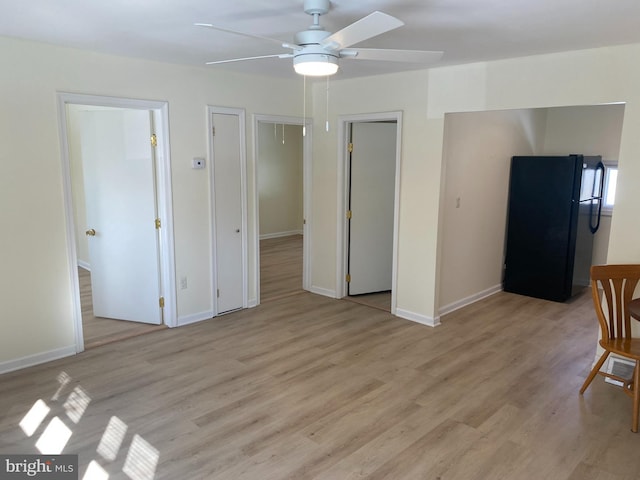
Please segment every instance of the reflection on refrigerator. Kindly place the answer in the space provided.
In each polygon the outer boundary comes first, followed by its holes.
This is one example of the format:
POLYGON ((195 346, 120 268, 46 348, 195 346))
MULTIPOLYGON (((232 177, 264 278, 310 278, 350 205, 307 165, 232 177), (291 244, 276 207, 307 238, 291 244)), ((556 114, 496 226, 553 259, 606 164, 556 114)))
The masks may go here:
POLYGON ((600 156, 569 155, 565 156, 516 156, 512 158, 509 191, 509 204, 506 247, 504 291, 561 302, 565 301, 584 287, 589 285, 594 233, 599 229, 604 177, 604 166, 600 156))

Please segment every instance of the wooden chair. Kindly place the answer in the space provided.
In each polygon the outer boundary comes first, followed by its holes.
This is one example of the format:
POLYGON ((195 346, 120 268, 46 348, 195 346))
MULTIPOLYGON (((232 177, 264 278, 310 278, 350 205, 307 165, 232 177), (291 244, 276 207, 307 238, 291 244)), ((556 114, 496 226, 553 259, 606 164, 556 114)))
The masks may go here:
POLYGON ((604 352, 591 371, 580 390, 582 395, 597 374, 614 379, 623 383, 623 391, 633 398, 632 431, 638 432, 640 396, 640 338, 632 338, 631 329, 631 318, 627 308, 628 303, 632 299, 637 285, 640 280, 640 265, 600 265, 591 267, 592 293, 594 304, 601 330, 601 338, 599 342, 604 352), (635 361, 635 367, 632 379, 624 379, 612 374, 599 371, 611 353, 635 361))

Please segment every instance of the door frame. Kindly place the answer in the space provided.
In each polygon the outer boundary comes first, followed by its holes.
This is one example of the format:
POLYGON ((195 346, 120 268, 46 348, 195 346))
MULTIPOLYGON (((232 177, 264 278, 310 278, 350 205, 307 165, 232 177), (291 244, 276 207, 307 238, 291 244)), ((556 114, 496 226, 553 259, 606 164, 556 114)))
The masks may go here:
POLYGON ((158 214, 162 227, 159 232, 160 296, 164 297, 163 323, 169 327, 177 326, 176 290, 175 285, 175 254, 174 245, 170 150, 169 139, 168 102, 57 92, 59 137, 61 150, 63 186, 67 240, 68 263, 72 290, 72 316, 76 345, 76 353, 84 352, 84 344, 79 284, 77 269, 77 248, 75 238, 75 223, 73 211, 73 203, 66 106, 70 104, 145 110, 152 112, 155 129, 158 135, 158 145, 155 152, 156 160, 156 189, 158 214))
POLYGON ((259 149, 258 128, 259 123, 294 125, 303 126, 305 133, 303 139, 303 261, 302 286, 303 290, 311 291, 311 265, 310 261, 311 237, 309 228, 311 224, 312 174, 312 119, 288 116, 253 114, 253 153, 252 176, 254 180, 252 187, 255 213, 254 222, 254 248, 256 260, 254 274, 255 283, 254 287, 256 294, 255 305, 260 305, 260 263, 259 200, 258 181, 259 177, 258 160, 259 149))
POLYGON ((209 201, 211 216, 211 273, 213 317, 218 316, 217 286, 217 268, 216 226, 215 195, 214 149, 213 114, 219 114, 232 115, 237 117, 239 132, 239 144, 241 179, 241 209, 242 213, 241 228, 242 256, 242 279, 243 291, 242 296, 243 308, 248 308, 248 249, 247 244, 248 240, 247 185, 247 175, 245 117, 245 110, 240 108, 221 107, 208 105, 207 110, 207 131, 209 158, 209 201))
POLYGON ((402 143, 402 111, 397 111, 349 115, 341 115, 338 119, 338 132, 337 205, 336 284, 337 299, 347 296, 346 272, 348 271, 348 219, 346 213, 348 209, 349 188, 349 155, 348 148, 351 123, 366 123, 382 121, 396 121, 395 191, 394 198, 393 253, 391 304, 390 312, 395 316, 397 307, 397 278, 399 226, 400 196, 401 151, 402 143))

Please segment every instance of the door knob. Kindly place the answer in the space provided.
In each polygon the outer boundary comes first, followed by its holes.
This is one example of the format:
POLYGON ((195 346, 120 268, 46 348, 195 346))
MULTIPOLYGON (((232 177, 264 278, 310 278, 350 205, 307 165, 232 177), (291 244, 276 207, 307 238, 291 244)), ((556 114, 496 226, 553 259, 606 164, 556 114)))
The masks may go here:
POLYGON ((85 232, 85 234, 88 236, 95 236, 96 234, 96 233, 95 229, 90 229, 85 232))

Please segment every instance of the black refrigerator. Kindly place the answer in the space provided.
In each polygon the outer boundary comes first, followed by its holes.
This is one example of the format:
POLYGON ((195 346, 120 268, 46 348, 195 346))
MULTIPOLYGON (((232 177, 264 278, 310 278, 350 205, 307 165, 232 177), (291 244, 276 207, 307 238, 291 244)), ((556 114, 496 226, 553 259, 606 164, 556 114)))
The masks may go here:
POLYGON ((569 155, 565 156, 513 156, 511 163, 504 280, 504 291, 555 301, 563 302, 589 284, 592 259, 593 236, 598 229, 600 222, 604 176, 604 167, 600 156, 569 155))

